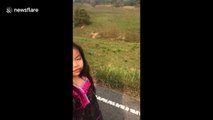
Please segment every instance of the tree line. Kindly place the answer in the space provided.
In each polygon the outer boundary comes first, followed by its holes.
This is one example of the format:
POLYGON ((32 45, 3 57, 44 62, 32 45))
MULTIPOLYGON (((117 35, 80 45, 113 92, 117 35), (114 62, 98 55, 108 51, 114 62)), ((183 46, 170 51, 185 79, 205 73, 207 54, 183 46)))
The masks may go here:
POLYGON ((118 7, 126 5, 131 6, 135 6, 140 4, 140 0, 73 0, 74 3, 83 3, 81 4, 86 3, 93 5, 92 6, 94 7, 99 4, 110 4, 116 6, 114 7, 118 7))

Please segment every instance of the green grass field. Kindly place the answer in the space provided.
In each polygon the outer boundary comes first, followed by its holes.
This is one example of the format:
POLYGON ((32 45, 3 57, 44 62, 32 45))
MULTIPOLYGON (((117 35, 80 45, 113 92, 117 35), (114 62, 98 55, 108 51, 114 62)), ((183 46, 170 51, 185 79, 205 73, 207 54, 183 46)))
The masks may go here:
POLYGON ((92 75, 98 84, 107 86, 111 88, 119 90, 133 96, 139 96, 140 92, 140 8, 116 8, 109 6, 99 5, 94 8, 88 5, 80 6, 87 10, 91 18, 92 24, 82 27, 75 27, 73 30, 74 35, 73 37, 75 42, 81 45, 85 52, 86 57, 91 68, 92 75), (90 37, 93 31, 99 34, 94 38, 90 37))

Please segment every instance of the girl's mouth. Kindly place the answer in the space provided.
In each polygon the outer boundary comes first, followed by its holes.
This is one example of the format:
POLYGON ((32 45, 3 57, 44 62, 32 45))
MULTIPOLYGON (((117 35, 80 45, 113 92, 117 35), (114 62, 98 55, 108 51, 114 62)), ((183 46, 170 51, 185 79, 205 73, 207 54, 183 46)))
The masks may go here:
POLYGON ((79 72, 80 70, 80 68, 73 71, 74 72, 79 72))

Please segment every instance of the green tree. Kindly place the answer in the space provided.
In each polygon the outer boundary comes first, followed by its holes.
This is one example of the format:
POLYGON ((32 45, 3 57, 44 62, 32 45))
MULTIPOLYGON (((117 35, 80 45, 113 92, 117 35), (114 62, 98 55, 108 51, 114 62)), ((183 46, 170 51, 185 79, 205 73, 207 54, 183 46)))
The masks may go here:
POLYGON ((87 25, 91 24, 90 17, 85 9, 76 8, 74 14, 74 24, 75 28, 77 26, 87 25))

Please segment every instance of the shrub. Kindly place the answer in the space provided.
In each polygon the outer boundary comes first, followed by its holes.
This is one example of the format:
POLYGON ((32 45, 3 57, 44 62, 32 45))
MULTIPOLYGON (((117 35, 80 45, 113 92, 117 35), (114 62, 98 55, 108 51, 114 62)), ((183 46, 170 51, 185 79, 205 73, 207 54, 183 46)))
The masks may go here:
POLYGON ((90 17, 85 9, 76 8, 75 12, 74 13, 74 26, 78 26, 87 25, 91 24, 90 17))

